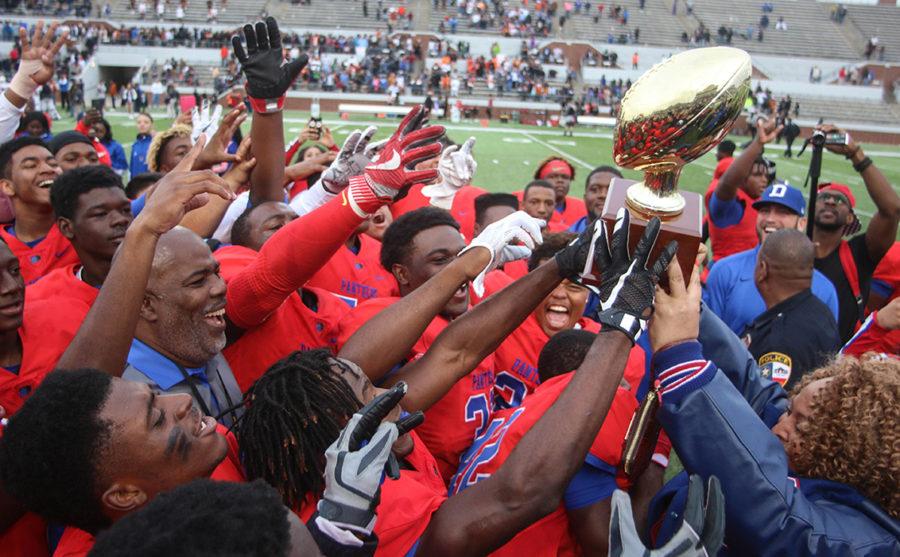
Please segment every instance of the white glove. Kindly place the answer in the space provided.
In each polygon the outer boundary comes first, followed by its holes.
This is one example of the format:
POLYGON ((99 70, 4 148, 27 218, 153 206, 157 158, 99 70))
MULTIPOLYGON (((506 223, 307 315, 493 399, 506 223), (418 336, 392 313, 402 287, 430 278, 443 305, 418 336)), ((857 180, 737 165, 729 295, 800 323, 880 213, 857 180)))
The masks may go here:
POLYGON ((532 248, 543 241, 540 229, 545 226, 546 222, 540 219, 533 218, 523 211, 518 211, 506 217, 489 225, 466 247, 461 251, 459 255, 469 250, 480 246, 488 249, 491 254, 491 261, 479 274, 472 283, 473 289, 480 298, 484 292, 484 279, 486 274, 492 270, 508 262, 530 257, 532 248), (513 241, 518 241, 525 245, 509 245, 513 241))
POLYGON ((438 167, 440 179, 437 183, 423 187, 422 192, 426 197, 430 198, 430 205, 449 210, 451 207, 455 194, 463 187, 470 184, 477 168, 477 164, 471 153, 476 140, 471 136, 463 145, 461 149, 455 145, 447 147, 442 153, 438 167))
POLYGON ((191 142, 195 145, 201 134, 205 134, 208 138, 212 137, 218 129, 223 106, 215 104, 215 108, 211 114, 209 101, 204 101, 201 108, 193 107, 191 112, 192 120, 191 142))
POLYGON ((347 137, 339 153, 328 169, 321 174, 320 179, 324 188, 327 192, 336 194, 348 186, 351 177, 362 174, 364 169, 371 161, 366 152, 370 140, 377 130, 373 125, 363 131, 355 130, 347 137))

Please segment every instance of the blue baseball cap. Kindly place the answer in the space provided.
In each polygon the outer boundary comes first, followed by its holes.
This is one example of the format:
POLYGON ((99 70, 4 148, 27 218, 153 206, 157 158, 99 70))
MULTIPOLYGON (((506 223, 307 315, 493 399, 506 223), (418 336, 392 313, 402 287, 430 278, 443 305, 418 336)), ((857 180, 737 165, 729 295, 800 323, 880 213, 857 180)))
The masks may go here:
POLYGON ((778 204, 787 208, 800 216, 805 216, 805 201, 802 192, 786 183, 780 182, 776 182, 766 188, 760 198, 753 203, 753 208, 756 209, 765 204, 771 203, 778 204))

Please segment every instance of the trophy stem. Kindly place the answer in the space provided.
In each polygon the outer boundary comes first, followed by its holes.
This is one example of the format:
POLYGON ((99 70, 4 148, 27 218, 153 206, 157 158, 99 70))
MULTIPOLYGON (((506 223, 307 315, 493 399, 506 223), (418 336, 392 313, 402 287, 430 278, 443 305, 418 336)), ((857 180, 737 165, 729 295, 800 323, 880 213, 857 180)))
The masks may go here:
POLYGON ((626 192, 626 203, 629 209, 638 216, 647 220, 655 216, 663 220, 675 218, 681 214, 685 206, 685 200, 677 190, 677 182, 682 169, 682 165, 668 165, 662 168, 649 169, 645 171, 644 181, 633 184, 626 192))

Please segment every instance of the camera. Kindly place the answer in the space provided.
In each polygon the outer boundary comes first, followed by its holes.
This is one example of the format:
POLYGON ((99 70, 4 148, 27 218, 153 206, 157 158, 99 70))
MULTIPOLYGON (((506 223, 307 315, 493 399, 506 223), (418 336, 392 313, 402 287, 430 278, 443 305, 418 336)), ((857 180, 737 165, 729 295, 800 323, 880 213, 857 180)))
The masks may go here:
POLYGON ((848 145, 850 140, 849 134, 842 132, 830 132, 826 133, 819 130, 815 130, 811 138, 811 142, 815 145, 848 145))

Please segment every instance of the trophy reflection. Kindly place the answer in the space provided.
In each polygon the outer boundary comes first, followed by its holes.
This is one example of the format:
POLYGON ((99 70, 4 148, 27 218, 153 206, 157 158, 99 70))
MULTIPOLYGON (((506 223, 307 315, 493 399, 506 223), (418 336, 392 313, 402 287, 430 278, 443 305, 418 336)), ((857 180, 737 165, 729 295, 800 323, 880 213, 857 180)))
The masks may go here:
MULTIPOLYGON (((711 47, 682 52, 652 67, 635 82, 622 99, 614 136, 613 156, 618 166, 645 172, 642 182, 622 179, 613 179, 601 217, 610 227, 619 208, 626 206, 634 218, 631 225, 641 229, 651 217, 659 217, 664 223, 652 258, 673 238, 679 241, 678 258, 687 281, 699 247, 702 223, 702 195, 695 193, 678 191, 678 180, 683 166, 701 156, 714 147, 727 135, 741 111, 749 92, 752 67, 749 54, 741 50, 725 47, 711 47)), ((635 244, 641 231, 630 234, 635 244)))

